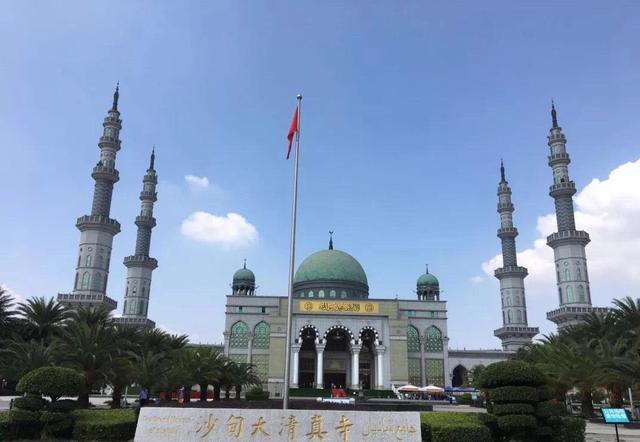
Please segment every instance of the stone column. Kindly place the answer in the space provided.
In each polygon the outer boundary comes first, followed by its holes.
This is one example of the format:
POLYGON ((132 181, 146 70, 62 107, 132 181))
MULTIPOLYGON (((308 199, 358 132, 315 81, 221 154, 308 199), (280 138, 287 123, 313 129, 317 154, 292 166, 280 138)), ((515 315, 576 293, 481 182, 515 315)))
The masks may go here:
POLYGON ((226 331, 223 333, 224 341, 224 355, 227 356, 229 355, 230 337, 230 332, 226 331))
POLYGON ((252 361, 252 351, 254 334, 251 331, 248 335, 248 343, 247 362, 249 365, 252 361))
POLYGON ((300 344, 293 344, 291 347, 293 358, 291 378, 290 383, 291 381, 291 388, 298 388, 299 376, 299 358, 300 344))
POLYGON ((376 346, 376 389, 384 389, 383 374, 383 356, 386 349, 384 346, 380 345, 381 346, 376 346))
POLYGON ((351 389, 356 390, 360 390, 359 375, 359 355, 362 345, 352 344, 351 347, 352 362, 351 363, 352 374, 351 377, 351 389))
POLYGON ((422 336, 420 336, 420 356, 421 378, 421 386, 425 386, 427 385, 426 374, 425 359, 424 354, 424 346, 426 342, 426 337, 422 336))
POLYGON ((325 344, 316 344, 316 357, 317 355, 316 362, 317 362, 316 367, 316 388, 323 388, 323 353, 325 348, 325 344))

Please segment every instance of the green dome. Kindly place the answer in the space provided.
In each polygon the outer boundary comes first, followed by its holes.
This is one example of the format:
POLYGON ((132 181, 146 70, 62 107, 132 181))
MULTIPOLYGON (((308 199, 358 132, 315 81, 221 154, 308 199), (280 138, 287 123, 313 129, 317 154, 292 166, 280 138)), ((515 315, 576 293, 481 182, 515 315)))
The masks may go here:
POLYGON ((255 277, 254 273, 250 270, 246 268, 242 268, 235 272, 233 276, 233 281, 236 282, 248 282, 255 283, 255 277))
POLYGON ((432 274, 428 273, 425 273, 418 278, 417 283, 418 286, 432 286, 437 287, 439 286, 439 282, 437 278, 432 274))
POLYGON ((316 252, 305 259, 300 265, 294 277, 294 284, 298 284, 317 281, 334 281, 349 282, 368 286, 367 278, 363 268, 357 260, 347 253, 337 250, 330 249, 316 252))

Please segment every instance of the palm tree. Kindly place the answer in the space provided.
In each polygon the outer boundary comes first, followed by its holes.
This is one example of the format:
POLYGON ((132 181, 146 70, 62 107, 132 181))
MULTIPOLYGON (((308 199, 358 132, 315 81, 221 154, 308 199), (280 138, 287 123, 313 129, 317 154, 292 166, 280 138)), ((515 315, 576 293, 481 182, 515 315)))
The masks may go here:
POLYGON ((241 391, 244 386, 258 386, 262 384, 261 380, 258 376, 255 371, 255 365, 248 363, 237 363, 232 367, 232 371, 235 385, 236 399, 240 399, 241 391))
POLYGON ((63 305, 58 303, 51 297, 47 302, 43 296, 38 298, 31 298, 18 305, 18 312, 26 322, 29 337, 49 342, 54 337, 60 334, 61 327, 69 315, 68 311, 63 305))
POLYGON ((0 338, 7 337, 16 321, 16 311, 13 309, 14 305, 14 301, 8 292, 4 287, 0 286, 0 338))
POLYGON ((13 381, 17 381, 25 374, 37 368, 54 365, 55 360, 58 347, 56 340, 49 344, 36 340, 25 340, 18 336, 14 336, 14 339, 8 341, 7 346, 0 350, 0 373, 2 373, 2 377, 13 381))

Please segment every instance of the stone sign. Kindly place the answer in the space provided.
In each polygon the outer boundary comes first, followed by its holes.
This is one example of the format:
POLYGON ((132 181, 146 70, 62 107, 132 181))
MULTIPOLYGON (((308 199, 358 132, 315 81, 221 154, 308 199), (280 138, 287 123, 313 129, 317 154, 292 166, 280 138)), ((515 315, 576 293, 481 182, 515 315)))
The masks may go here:
POLYGON ((231 409, 150 407, 143 407, 141 411, 134 440, 138 442, 175 441, 315 441, 331 442, 364 441, 421 441, 420 421, 419 412, 373 412, 351 411, 231 409))

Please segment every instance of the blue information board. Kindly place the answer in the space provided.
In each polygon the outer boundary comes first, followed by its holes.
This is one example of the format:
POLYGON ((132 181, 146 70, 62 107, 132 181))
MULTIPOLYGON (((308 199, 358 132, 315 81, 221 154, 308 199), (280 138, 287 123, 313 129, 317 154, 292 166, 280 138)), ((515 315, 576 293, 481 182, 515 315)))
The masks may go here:
POLYGON ((606 423, 613 424, 622 424, 630 422, 627 414, 624 408, 602 408, 601 412, 606 423))

